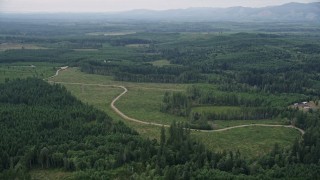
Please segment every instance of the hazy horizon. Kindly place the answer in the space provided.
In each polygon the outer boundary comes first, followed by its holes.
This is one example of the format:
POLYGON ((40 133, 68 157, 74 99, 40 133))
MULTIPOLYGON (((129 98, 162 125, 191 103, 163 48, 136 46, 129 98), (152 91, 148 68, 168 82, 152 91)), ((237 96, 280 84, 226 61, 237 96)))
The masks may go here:
POLYGON ((317 0, 299 0, 295 1, 289 0, 271 0, 267 1, 255 0, 239 0, 235 2, 231 2, 212 0, 173 0, 169 1, 151 0, 84 0, 0 0, 0 12, 26 13, 30 13, 45 12, 51 13, 58 12, 68 12, 72 13, 77 12, 117 12, 133 10, 140 9, 157 10, 178 9, 182 9, 196 7, 211 7, 222 8, 238 6, 249 7, 257 7, 274 6, 288 3, 292 2, 303 3, 320 2, 317 0))

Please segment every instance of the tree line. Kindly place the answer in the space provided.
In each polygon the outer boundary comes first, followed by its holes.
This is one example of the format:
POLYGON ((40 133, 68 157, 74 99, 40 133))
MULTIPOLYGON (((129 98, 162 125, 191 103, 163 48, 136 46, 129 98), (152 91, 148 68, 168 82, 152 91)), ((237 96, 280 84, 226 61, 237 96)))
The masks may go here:
POLYGON ((140 63, 134 64, 130 63, 128 64, 116 62, 107 62, 105 63, 97 61, 88 61, 90 62, 81 63, 81 71, 88 73, 94 74, 109 75, 113 76, 115 80, 119 81, 140 82, 145 82, 168 83, 184 83, 201 82, 205 81, 206 77, 202 75, 195 71, 189 70, 191 69, 186 67, 180 66, 169 66, 157 67, 147 63, 140 63))

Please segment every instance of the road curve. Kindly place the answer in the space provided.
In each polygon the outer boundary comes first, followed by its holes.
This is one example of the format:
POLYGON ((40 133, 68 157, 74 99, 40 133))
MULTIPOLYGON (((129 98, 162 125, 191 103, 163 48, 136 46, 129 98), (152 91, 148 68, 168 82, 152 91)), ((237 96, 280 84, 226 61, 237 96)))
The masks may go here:
MULTIPOLYGON (((66 84, 79 85, 94 86, 107 87, 111 87, 120 88, 124 90, 123 92, 113 99, 110 105, 113 111, 124 119, 127 120, 142 124, 157 126, 162 127, 170 127, 169 125, 151 122, 148 122, 133 118, 130 117, 125 114, 116 107, 115 104, 120 98, 128 92, 128 90, 126 87, 118 85, 110 85, 98 84, 78 83, 74 83, 51 81, 47 81, 51 83, 66 84)), ((299 128, 292 125, 282 125, 262 124, 247 124, 245 125, 239 125, 230 127, 222 128, 223 129, 207 130, 191 129, 189 130, 200 132, 208 132, 206 133, 213 132, 221 132, 233 129, 247 127, 253 126, 270 127, 277 127, 292 128, 298 130, 302 135, 305 134, 305 131, 299 128)), ((59 75, 59 71, 64 69, 61 69, 57 70, 56 74, 48 78, 49 79, 59 75)))
MULTIPOLYGON (((133 121, 139 123, 152 125, 157 126, 163 127, 161 126, 168 127, 170 126, 168 125, 150 122, 147 122, 132 118, 126 115, 122 112, 114 105, 116 101, 120 99, 122 96, 128 92, 127 88, 123 86, 114 86, 117 87, 122 88, 124 91, 115 98, 111 103, 111 108, 119 115, 123 118, 127 120, 133 121)), ((272 127, 279 127, 292 128, 298 130, 302 135, 306 132, 305 131, 301 129, 291 125, 280 125, 262 124, 248 124, 246 125, 241 125, 224 128, 220 129, 212 130, 207 130, 191 129, 189 130, 204 132, 219 132, 226 131, 231 129, 247 127, 253 126, 272 127)))
POLYGON ((57 76, 58 76, 60 71, 65 70, 69 67, 67 66, 63 67, 60 67, 56 72, 54 75, 44 79, 42 80, 46 80, 47 79, 48 80, 57 76))

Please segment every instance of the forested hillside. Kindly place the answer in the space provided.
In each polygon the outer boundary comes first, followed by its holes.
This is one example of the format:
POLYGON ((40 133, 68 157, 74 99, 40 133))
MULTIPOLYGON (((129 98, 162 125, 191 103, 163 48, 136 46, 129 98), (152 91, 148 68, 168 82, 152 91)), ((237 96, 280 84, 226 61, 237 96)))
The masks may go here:
POLYGON ((81 63, 81 70, 85 72, 113 76, 115 80, 135 82, 183 83, 204 83, 217 84, 220 90, 226 91, 243 92, 257 91, 271 93, 294 93, 307 94, 313 96, 318 96, 317 86, 319 68, 317 65, 318 62, 320 45, 314 41, 318 36, 311 37, 296 35, 286 35, 255 33, 237 33, 225 35, 193 35, 195 34, 175 36, 170 34, 166 35, 176 40, 168 43, 161 42, 161 40, 153 41, 149 46, 145 48, 145 57, 133 63, 128 61, 111 59, 107 62, 90 60, 81 63), (168 60, 171 64, 159 67, 150 65, 150 62, 160 58, 168 60), (193 42, 193 38, 198 39, 193 42))
POLYGON ((209 152, 204 145, 194 140, 190 135, 190 130, 184 129, 184 125, 173 123, 166 134, 164 127, 161 129, 160 142, 141 139, 133 130, 121 123, 117 123, 104 113, 82 103, 74 98, 62 87, 58 85, 50 85, 41 80, 28 78, 24 80, 14 80, 0 85, 0 126, 1 130, 0 159, 0 179, 12 179, 16 178, 29 179, 28 171, 35 168, 39 169, 59 168, 63 171, 73 171, 72 179, 104 179, 115 178, 126 179, 130 177, 137 179, 157 178, 172 179, 187 179, 198 178, 202 179, 221 178, 259 179, 264 178, 291 178, 318 179, 320 174, 319 161, 320 163, 319 124, 320 114, 317 112, 311 113, 296 112, 290 115, 297 118, 297 126, 307 130, 302 140, 297 140, 291 149, 281 149, 276 144, 271 153, 256 160, 244 159, 239 152, 209 152))
POLYGON ((24 80, 15 80, 0 85, 0 130, 1 135, 0 154, 0 170, 2 173, 0 179, 10 179, 17 175, 21 177, 26 176, 25 172, 29 169, 36 168, 62 168, 67 171, 83 170, 88 169, 114 169, 127 162, 142 158, 141 148, 153 149, 151 143, 140 138, 135 131, 131 130, 122 123, 113 122, 109 116, 102 112, 82 103, 76 99, 64 88, 59 85, 50 85, 43 81, 38 79, 28 79, 24 80), (129 152, 135 155, 131 157, 123 158, 129 152))

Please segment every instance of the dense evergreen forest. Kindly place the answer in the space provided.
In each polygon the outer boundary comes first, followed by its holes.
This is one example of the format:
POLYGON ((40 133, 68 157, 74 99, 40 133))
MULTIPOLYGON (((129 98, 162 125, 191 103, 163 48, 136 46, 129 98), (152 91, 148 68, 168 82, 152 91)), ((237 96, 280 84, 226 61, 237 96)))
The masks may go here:
POLYGON ((0 146, 2 179, 10 179, 17 174, 22 173, 21 176, 25 176, 24 172, 28 169, 40 167, 41 168, 52 168, 56 167, 71 171, 78 170, 83 170, 89 168, 114 168, 120 166, 122 163, 120 158, 122 151, 130 146, 139 146, 146 147, 148 143, 137 136, 137 133, 120 123, 113 122, 110 117, 102 112, 82 103, 76 99, 64 88, 59 85, 50 85, 43 81, 38 79, 28 79, 24 80, 15 80, 0 85, 0 94, 1 144, 0 146))
POLYGON ((320 90, 320 40, 318 24, 255 23, 209 22, 196 23, 160 22, 81 22, 71 23, 67 20, 55 20, 49 24, 46 20, 17 20, 13 18, 12 22, 5 19, 0 19, 0 77, 5 83, 0 82, 0 179, 30 179, 31 170, 56 170, 72 173, 70 179, 274 179, 320 179, 320 110, 302 111, 288 106, 298 102, 309 101, 319 102, 320 90), (165 92, 158 111, 188 119, 187 123, 172 123, 170 128, 162 128, 158 139, 143 139, 137 132, 120 121, 115 121, 106 113, 80 101, 71 95, 63 85, 51 84, 37 78, 15 79, 15 74, 24 73, 28 76, 41 77, 31 72, 42 73, 41 78, 53 73, 60 66, 75 67, 86 73, 102 75, 115 81, 181 84, 189 86, 186 91, 165 92), (212 129, 211 123, 217 120, 264 120, 266 119, 280 119, 305 131, 301 138, 296 139, 292 146, 282 148, 276 143, 270 153, 256 157, 245 157, 235 148, 231 151, 212 151, 192 136, 191 129, 212 129), (201 111, 207 107, 211 107, 211 111, 201 111), (214 107, 222 107, 227 110, 221 111, 214 107))
POLYGON ((148 48, 148 51, 155 53, 161 58, 170 60, 171 66, 155 67, 145 63, 148 59, 143 60, 143 62, 128 65, 124 62, 117 62, 101 63, 93 61, 81 64, 81 71, 106 75, 113 75, 116 80, 140 82, 184 83, 207 82, 215 84, 220 84, 220 89, 230 91, 247 91, 254 90, 263 92, 278 93, 300 93, 309 94, 313 96, 319 96, 318 91, 316 91, 314 81, 317 81, 319 69, 317 65, 319 56, 320 45, 305 42, 308 37, 300 37, 294 41, 292 35, 279 35, 259 34, 237 33, 238 34, 215 36, 208 39, 192 42, 187 40, 181 41, 178 37, 176 42, 163 45, 159 43, 154 44, 148 48))
POLYGON ((106 114, 80 102, 73 97, 62 87, 58 85, 50 85, 38 79, 29 78, 24 80, 14 80, 0 85, 1 119, 1 141, 0 148, 1 154, 0 179, 7 179, 19 178, 28 179, 28 170, 35 168, 47 169, 52 168, 60 168, 66 171, 74 171, 73 179, 87 179, 126 178, 143 179, 150 178, 183 179, 238 178, 242 179, 281 178, 293 178, 315 179, 319 178, 320 170, 319 164, 320 160, 319 121, 320 116, 319 112, 294 112, 287 114, 297 118, 297 126, 307 130, 302 139, 297 139, 292 148, 288 149, 282 149, 275 145, 273 150, 267 155, 255 160, 244 159, 239 152, 209 152, 204 145, 191 138, 189 130, 182 124, 173 123, 166 133, 163 127, 160 136, 160 142, 153 140, 145 140, 139 137, 136 132, 127 127, 123 123, 115 122, 106 114))

